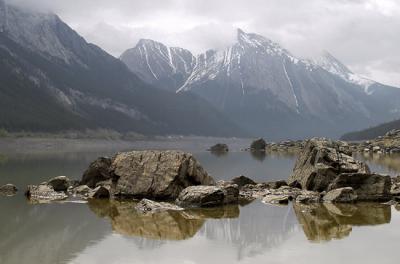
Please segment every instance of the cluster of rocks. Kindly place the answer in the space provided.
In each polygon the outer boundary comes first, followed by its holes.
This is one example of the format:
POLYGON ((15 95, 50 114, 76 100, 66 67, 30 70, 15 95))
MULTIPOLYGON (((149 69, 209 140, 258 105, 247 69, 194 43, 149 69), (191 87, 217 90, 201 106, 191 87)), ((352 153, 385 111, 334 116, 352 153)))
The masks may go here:
POLYGON ((375 139, 355 144, 355 150, 359 152, 367 153, 384 154, 393 154, 400 153, 400 130, 391 130, 383 136, 381 136, 375 139))
POLYGON ((178 151, 136 151, 119 153, 112 158, 100 158, 91 163, 79 182, 75 182, 62 175, 39 185, 29 185, 26 194, 33 201, 53 201, 77 197, 81 199, 104 198, 113 200, 118 199, 144 199, 137 206, 137 211, 146 212, 165 210, 179 210, 190 207, 212 207, 230 204, 239 204, 251 202, 255 199, 261 199, 264 203, 277 204, 286 204, 290 201, 304 204, 321 202, 334 203, 349 203, 361 201, 367 201, 386 202, 390 200, 400 201, 400 176, 393 179, 389 176, 372 173, 366 164, 353 158, 348 143, 316 138, 307 141, 299 154, 292 174, 287 181, 282 180, 264 183, 257 183, 243 175, 228 181, 216 181, 204 170, 196 159, 190 154, 178 151))
POLYGON ((283 141, 275 143, 276 142, 271 142, 267 143, 266 150, 269 152, 288 152, 297 153, 301 151, 304 147, 305 142, 302 140, 290 141, 292 140, 286 140, 288 141, 283 141))

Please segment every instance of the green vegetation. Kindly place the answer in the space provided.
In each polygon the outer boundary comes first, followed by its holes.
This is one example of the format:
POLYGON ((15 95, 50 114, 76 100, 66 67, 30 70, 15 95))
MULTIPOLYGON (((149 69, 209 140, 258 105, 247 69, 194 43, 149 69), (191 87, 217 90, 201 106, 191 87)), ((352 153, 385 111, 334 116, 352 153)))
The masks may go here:
POLYGON ((394 121, 382 124, 375 127, 372 127, 364 130, 348 133, 342 136, 341 139, 346 140, 352 141, 361 140, 367 140, 377 138, 378 136, 382 136, 384 135, 391 130, 396 129, 400 129, 400 119, 394 121))

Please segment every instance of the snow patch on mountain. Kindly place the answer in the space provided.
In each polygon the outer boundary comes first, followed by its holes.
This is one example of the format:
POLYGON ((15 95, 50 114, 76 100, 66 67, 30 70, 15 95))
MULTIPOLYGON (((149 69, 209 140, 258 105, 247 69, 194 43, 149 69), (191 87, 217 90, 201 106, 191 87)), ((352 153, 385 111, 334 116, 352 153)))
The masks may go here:
POLYGON ((349 69, 342 63, 332 55, 325 50, 322 55, 318 58, 314 60, 314 63, 329 72, 339 77, 348 82, 361 86, 364 90, 366 94, 370 95, 373 93, 368 90, 370 86, 376 83, 376 82, 366 78, 354 73, 349 69))

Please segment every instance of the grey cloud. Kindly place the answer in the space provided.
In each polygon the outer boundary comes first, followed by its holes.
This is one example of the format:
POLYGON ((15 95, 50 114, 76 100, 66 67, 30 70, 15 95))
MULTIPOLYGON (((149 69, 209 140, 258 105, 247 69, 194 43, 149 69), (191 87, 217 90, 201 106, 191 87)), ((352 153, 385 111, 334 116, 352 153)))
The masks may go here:
POLYGON ((238 0, 137 0, 81 0, 77 1, 65 0, 8 0, 18 5, 48 11, 55 12, 88 40, 100 46, 115 56, 119 56, 125 49, 133 47, 140 38, 151 38, 173 46, 180 46, 198 53, 210 48, 221 48, 230 44, 233 40, 236 27, 241 27, 245 30, 258 33, 278 42, 298 56, 305 57, 315 56, 320 50, 328 50, 355 71, 373 79, 394 85, 400 86, 400 54, 398 50, 400 43, 400 2, 395 0, 254 0, 250 1, 238 0))

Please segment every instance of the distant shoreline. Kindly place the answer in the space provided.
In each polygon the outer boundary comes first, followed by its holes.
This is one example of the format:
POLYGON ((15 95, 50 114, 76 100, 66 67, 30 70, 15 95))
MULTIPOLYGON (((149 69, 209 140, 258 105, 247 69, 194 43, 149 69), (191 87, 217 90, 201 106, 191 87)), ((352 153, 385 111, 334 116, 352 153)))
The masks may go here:
POLYGON ((167 137, 152 137, 128 140, 118 139, 72 138, 50 137, 10 137, 0 138, 0 153, 29 153, 52 152, 56 153, 71 152, 87 152, 107 150, 113 150, 117 151, 131 149, 180 149, 188 151, 195 150, 206 150, 212 145, 219 142, 225 142, 230 144, 245 145, 251 141, 251 139, 227 138, 199 137, 192 137, 171 136, 167 137))

